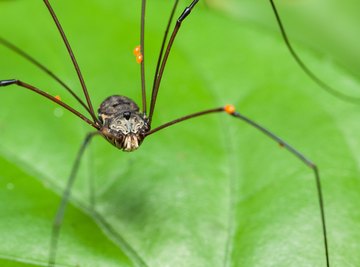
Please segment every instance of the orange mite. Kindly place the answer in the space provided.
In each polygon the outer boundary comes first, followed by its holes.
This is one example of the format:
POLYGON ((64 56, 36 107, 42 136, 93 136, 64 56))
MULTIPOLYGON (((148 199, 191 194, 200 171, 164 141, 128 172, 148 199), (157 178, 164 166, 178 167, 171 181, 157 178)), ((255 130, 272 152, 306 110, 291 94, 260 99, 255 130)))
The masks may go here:
POLYGON ((138 47, 137 45, 133 51, 134 55, 136 56, 140 54, 141 52, 141 47, 139 44, 138 47))
POLYGON ((143 61, 143 57, 142 54, 138 54, 137 56, 136 54, 136 59, 137 63, 141 63, 143 61))
POLYGON ((232 105, 227 105, 224 107, 224 111, 229 114, 233 114, 235 111, 235 107, 232 105))

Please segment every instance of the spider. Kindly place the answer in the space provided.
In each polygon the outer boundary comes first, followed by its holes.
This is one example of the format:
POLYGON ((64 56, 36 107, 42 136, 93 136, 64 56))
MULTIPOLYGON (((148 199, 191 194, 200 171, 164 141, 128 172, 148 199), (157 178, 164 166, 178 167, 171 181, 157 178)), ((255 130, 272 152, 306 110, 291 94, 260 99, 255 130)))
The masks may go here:
MULTIPOLYGON (((95 131, 88 134, 83 143, 78 153, 64 194, 57 215, 57 219, 54 225, 52 237, 51 253, 49 261, 49 265, 55 264, 55 256, 57 249, 57 243, 62 241, 58 237, 64 211, 70 192, 72 184, 74 180, 84 151, 94 136, 101 136, 119 149, 130 152, 136 150, 148 136, 172 125, 193 118, 212 113, 223 113, 245 122, 280 144, 280 146, 288 150, 304 164, 309 167, 313 172, 317 183, 320 203, 320 212, 322 220, 318 222, 322 227, 325 244, 324 243, 325 256, 327 263, 330 267, 326 241, 326 235, 324 211, 322 202, 320 182, 318 170, 313 162, 284 141, 252 120, 235 110, 234 106, 228 105, 218 107, 194 113, 169 122, 156 127, 151 128, 157 96, 157 91, 160 87, 162 76, 172 45, 172 40, 165 47, 164 51, 159 58, 160 63, 156 72, 150 106, 146 104, 145 89, 142 92, 142 101, 139 108, 135 102, 128 97, 115 95, 110 97, 103 101, 98 110, 98 116, 91 102, 87 88, 83 85, 83 91, 86 97, 86 103, 77 97, 80 103, 90 115, 90 117, 86 117, 75 109, 68 105, 59 98, 46 93, 38 88, 32 85, 22 81, 13 79, 0 81, 2 86, 18 85, 36 92, 51 100, 61 106, 70 111, 93 127, 95 131)), ((144 66, 142 58, 147 60, 146 54, 141 50, 145 47, 144 42, 144 31, 143 27, 141 31, 142 35, 140 49, 135 50, 135 55, 141 64, 142 70, 144 74, 144 66)), ((198 1, 193 1, 178 18, 178 26, 188 17, 189 11, 194 9, 198 1)), ((60 24, 49 2, 44 0, 60 30, 61 28, 60 24)), ((83 80, 80 70, 78 73, 80 80, 83 80)), ((145 84, 145 78, 142 78, 142 83, 143 89, 145 84)), ((174 37, 178 29, 176 28, 172 33, 174 37)), ((68 46, 69 54, 74 54, 68 46)), ((67 38, 63 35, 64 41, 67 42, 67 38)), ((74 57, 74 64, 77 65, 74 57)))

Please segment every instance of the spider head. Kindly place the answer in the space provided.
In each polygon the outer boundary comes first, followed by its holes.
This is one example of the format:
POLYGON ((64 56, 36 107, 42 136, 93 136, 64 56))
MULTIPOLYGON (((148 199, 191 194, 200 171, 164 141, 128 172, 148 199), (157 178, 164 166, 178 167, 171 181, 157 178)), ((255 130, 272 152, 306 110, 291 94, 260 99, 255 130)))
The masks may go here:
POLYGON ((117 95, 109 97, 102 102, 98 111, 100 120, 102 124, 101 132, 108 141, 118 148, 128 152, 136 150, 140 145, 145 137, 147 132, 150 130, 150 126, 147 117, 143 114, 139 112, 139 108, 133 100, 123 96, 115 96, 117 95))

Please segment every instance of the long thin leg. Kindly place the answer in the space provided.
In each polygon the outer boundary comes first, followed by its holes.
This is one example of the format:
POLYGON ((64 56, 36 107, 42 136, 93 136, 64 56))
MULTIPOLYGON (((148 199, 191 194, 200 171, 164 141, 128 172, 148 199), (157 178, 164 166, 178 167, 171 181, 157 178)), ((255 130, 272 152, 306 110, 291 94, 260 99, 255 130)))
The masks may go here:
POLYGON ((289 51, 295 60, 296 62, 305 73, 317 84, 327 92, 336 97, 345 101, 350 102, 356 104, 360 104, 360 97, 356 97, 345 94, 335 89, 323 81, 314 74, 305 64, 296 52, 291 44, 287 35, 281 19, 274 2, 273 0, 269 0, 274 13, 276 18, 277 23, 280 29, 282 37, 289 51))
POLYGON ((52 230, 50 244, 49 259, 48 263, 49 267, 55 266, 57 246, 60 232, 61 228, 61 224, 63 220, 66 207, 67 203, 69 199, 71 190, 76 177, 77 172, 83 155, 86 148, 90 142, 93 137, 100 133, 96 132, 91 132, 93 133, 88 133, 83 142, 79 150, 77 155, 69 177, 59 206, 54 220, 52 230))
POLYGON ((159 88, 160 84, 166 64, 169 55, 174 41, 178 31, 180 28, 184 20, 191 12, 194 7, 198 2, 200 0, 195 0, 187 7, 186 7, 182 14, 179 17, 174 28, 166 49, 157 77, 156 82, 155 80, 155 85, 152 90, 150 109, 149 118, 150 123, 151 123, 155 107, 155 105, 159 88))
POLYGON ((141 76, 142 99, 143 112, 145 115, 147 111, 146 96, 145 76, 145 57, 144 53, 145 49, 144 45, 145 41, 145 18, 146 4, 146 0, 142 0, 141 16, 141 20, 140 41, 140 52, 143 57, 143 59, 140 64, 141 76))
POLYGON ((153 89, 156 85, 156 82, 158 77, 160 65, 163 57, 163 53, 164 51, 165 45, 170 27, 178 4, 179 0, 175 0, 175 2, 172 9, 167 25, 162 42, 161 46, 157 63, 155 72, 153 84, 153 89))
POLYGON ((95 191, 94 170, 93 155, 92 150, 93 149, 89 148, 88 155, 89 155, 87 161, 88 169, 87 173, 89 184, 89 201, 91 209, 93 212, 95 209, 96 204, 95 191))
POLYGON ((90 110, 90 113, 94 121, 99 123, 99 121, 95 114, 88 92, 84 79, 76 59, 74 54, 70 45, 63 29, 51 5, 48 0, 44 0, 44 2, 50 13, 58 29, 72 61, 74 66, 80 82, 87 102, 90 110))
POLYGON ((170 126, 183 121, 193 118, 213 113, 224 112, 234 117, 242 120, 248 124, 261 132, 271 139, 278 143, 282 147, 286 149, 308 167, 313 171, 315 179, 317 190, 320 211, 322 232, 323 232, 324 244, 324 248, 326 263, 326 267, 330 267, 327 236, 326 224, 324 203, 320 177, 318 167, 310 160, 296 149, 277 136, 273 133, 257 123, 241 114, 235 111, 235 108, 231 105, 226 105, 228 106, 203 111, 191 114, 177 119, 164 124, 150 131, 147 135, 150 135, 170 126))
POLYGON ((91 115, 91 113, 89 109, 86 105, 76 94, 70 87, 51 71, 45 66, 21 49, 8 41, 0 37, 0 43, 11 50, 24 58, 37 67, 42 70, 56 81, 66 89, 91 115))
POLYGON ((49 94, 31 85, 16 79, 12 79, 10 80, 0 80, 0 87, 12 85, 17 85, 24 88, 28 89, 38 94, 43 96, 48 99, 63 107, 77 116, 84 121, 98 130, 100 129, 100 126, 86 117, 82 114, 65 103, 56 98, 49 94))
POLYGON ((146 136, 148 136, 163 129, 178 123, 189 119, 201 116, 212 113, 221 112, 225 111, 224 110, 224 108, 223 107, 219 108, 211 109, 195 113, 185 116, 179 118, 166 123, 160 126, 155 128, 148 132, 146 136))

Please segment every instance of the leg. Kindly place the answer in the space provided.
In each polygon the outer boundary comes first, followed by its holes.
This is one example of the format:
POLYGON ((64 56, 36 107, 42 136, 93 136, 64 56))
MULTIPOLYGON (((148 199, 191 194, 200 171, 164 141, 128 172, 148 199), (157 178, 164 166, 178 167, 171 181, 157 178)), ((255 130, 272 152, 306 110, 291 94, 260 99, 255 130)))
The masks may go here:
MULTIPOLYGON (((168 43, 163 57, 160 65, 157 67, 156 78, 154 81, 154 85, 152 89, 151 98, 149 117, 150 123, 151 123, 155 107, 156 100, 162 77, 170 51, 176 36, 182 24, 182 23, 185 19, 191 12, 194 7, 198 2, 200 0, 193 0, 189 6, 185 8, 183 12, 179 17, 176 22, 176 24, 171 35, 168 43)), ((161 55, 158 57, 162 57, 161 55)))
POLYGON ((70 45, 63 29, 49 1, 50 0, 43 0, 52 17, 61 36, 65 45, 69 55, 72 61, 80 82, 85 97, 92 117, 95 122, 99 123, 98 119, 95 114, 91 101, 83 76, 74 54, 70 45))
POLYGON ((0 43, 14 52, 21 56, 29 62, 43 71, 65 88, 85 109, 90 113, 91 113, 89 109, 83 101, 77 96, 75 92, 48 68, 31 56, 18 47, 4 39, 0 37, 0 43))
POLYGON ((49 258, 48 264, 50 267, 55 266, 56 255, 56 251, 60 232, 61 228, 61 223, 62 223, 67 203, 70 196, 71 189, 75 180, 76 175, 84 152, 87 146, 90 142, 93 137, 99 133, 97 132, 90 132, 85 138, 79 150, 77 155, 69 177, 59 206, 54 220, 52 229, 50 245, 49 258))
POLYGON ((283 147, 287 150, 313 171, 315 179, 317 190, 320 211, 322 232, 323 232, 324 244, 324 250, 326 262, 326 266, 330 267, 328 248, 327 235, 324 204, 321 183, 320 178, 319 171, 316 165, 306 157, 293 147, 267 129, 238 112, 237 113, 232 105, 226 105, 226 106, 218 108, 206 110, 201 112, 194 113, 166 123, 150 131, 147 135, 150 135, 158 131, 180 122, 193 118, 213 113, 224 112, 234 117, 242 120, 248 124, 261 132, 271 139, 278 143, 282 147, 283 147))
POLYGON ((92 121, 87 118, 82 114, 65 103, 53 96, 31 85, 16 79, 13 79, 9 80, 0 80, 0 87, 12 85, 17 85, 24 88, 28 89, 50 100, 63 107, 74 114, 75 115, 92 126, 96 129, 99 130, 100 127, 96 124, 98 123, 92 121))
POLYGON ((279 14, 275 5, 274 0, 269 0, 273 11, 283 39, 290 53, 296 62, 305 73, 317 84, 323 89, 330 94, 344 101, 355 104, 360 104, 360 97, 352 96, 344 93, 332 87, 318 77, 314 72, 310 70, 299 56, 295 50, 290 42, 279 14))
POLYGON ((95 198, 95 189, 94 174, 94 170, 93 155, 91 147, 88 149, 87 158, 87 162, 86 162, 89 167, 87 168, 88 170, 86 175, 87 175, 89 183, 89 200, 90 208, 92 212, 95 212, 96 199, 95 198))

